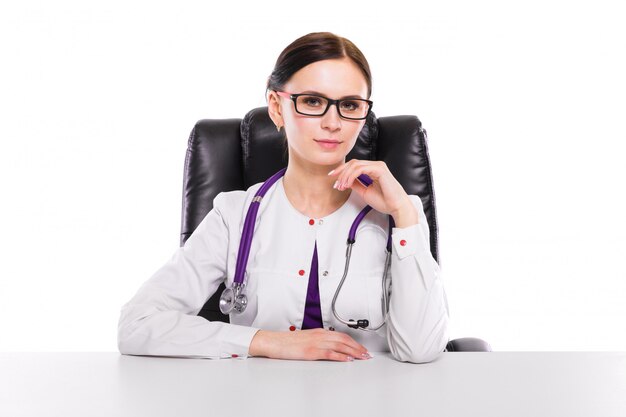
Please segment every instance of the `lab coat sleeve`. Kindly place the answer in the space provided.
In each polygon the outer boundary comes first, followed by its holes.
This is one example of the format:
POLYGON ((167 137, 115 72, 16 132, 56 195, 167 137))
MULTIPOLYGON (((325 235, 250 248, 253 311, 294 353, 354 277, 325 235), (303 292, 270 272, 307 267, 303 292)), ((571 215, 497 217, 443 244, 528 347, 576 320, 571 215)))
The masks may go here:
POLYGON ((392 257, 391 266, 392 286, 387 327, 387 338, 391 353, 397 360, 418 363, 429 362, 435 359, 445 348, 448 341, 448 321, 449 317, 447 299, 441 278, 439 266, 431 254, 429 240, 429 229, 419 196, 409 195, 418 213, 418 224, 403 228, 392 228, 392 257))
POLYGON ((207 358, 246 357, 252 339, 259 329, 220 322, 210 322, 197 314, 208 299, 216 290, 226 275, 228 243, 228 223, 224 213, 233 212, 234 197, 242 197, 238 195, 220 193, 214 200, 214 206, 181 248, 177 250, 168 262, 158 270, 141 287, 131 300, 122 307, 118 328, 118 347, 121 354, 196 357, 207 358))

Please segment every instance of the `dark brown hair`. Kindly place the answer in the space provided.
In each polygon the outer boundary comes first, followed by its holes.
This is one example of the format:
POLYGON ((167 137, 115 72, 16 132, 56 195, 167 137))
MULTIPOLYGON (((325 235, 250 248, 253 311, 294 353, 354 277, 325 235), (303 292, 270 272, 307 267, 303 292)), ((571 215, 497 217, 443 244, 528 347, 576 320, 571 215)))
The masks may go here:
POLYGON ((277 59, 274 69, 268 79, 266 93, 268 89, 281 91, 292 75, 302 68, 312 63, 323 60, 332 59, 350 58, 359 68, 366 79, 368 90, 366 98, 370 99, 372 87, 371 73, 368 62, 360 50, 349 40, 329 32, 313 32, 298 38, 285 48, 277 59))

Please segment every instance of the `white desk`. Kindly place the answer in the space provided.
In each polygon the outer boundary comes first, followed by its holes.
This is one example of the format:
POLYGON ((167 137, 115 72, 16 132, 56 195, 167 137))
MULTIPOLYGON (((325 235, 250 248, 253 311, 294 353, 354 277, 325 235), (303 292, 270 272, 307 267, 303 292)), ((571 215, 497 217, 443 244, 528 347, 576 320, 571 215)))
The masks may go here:
POLYGON ((240 360, 220 360, 137 357, 108 353, 0 353, 0 416, 120 417, 125 416, 256 416, 356 416, 487 416, 510 417, 562 416, 575 417, 626 416, 626 353, 539 352, 445 353, 436 361, 428 364, 399 363, 383 352, 370 360, 347 363, 274 360, 259 358, 240 360))

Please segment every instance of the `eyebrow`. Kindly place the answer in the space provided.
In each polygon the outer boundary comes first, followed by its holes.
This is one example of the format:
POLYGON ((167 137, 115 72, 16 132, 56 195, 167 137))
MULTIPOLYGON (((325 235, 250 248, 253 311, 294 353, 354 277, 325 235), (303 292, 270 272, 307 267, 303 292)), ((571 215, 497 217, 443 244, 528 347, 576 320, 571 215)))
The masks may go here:
MULTIPOLYGON (((305 91, 304 91, 300 94, 314 94, 326 97, 328 96, 324 94, 313 90, 307 90, 305 91)), ((341 97, 338 99, 364 99, 364 98, 358 95, 349 95, 341 97)))

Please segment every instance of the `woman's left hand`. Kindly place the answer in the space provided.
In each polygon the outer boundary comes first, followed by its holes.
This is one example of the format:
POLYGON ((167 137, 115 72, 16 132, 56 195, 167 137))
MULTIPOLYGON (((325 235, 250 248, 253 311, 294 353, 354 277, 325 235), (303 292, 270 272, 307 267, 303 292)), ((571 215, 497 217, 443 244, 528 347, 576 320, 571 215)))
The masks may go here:
POLYGON ((352 159, 329 173, 330 177, 336 177, 335 188, 339 190, 350 188, 361 196, 366 203, 379 212, 392 215, 396 223, 396 227, 404 227, 418 222, 416 210, 402 186, 391 173, 384 161, 376 161, 352 159), (373 181, 371 185, 366 187, 356 178, 362 174, 368 175, 373 181))

